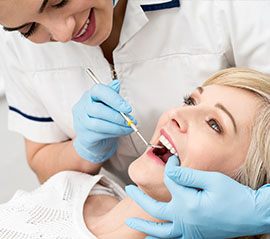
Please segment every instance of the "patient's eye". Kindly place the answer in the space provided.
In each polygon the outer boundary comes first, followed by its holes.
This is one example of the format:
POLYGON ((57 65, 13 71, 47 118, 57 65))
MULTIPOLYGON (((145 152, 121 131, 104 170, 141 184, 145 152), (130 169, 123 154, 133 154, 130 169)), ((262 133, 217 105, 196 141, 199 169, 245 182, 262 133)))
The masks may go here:
POLYGON ((206 120, 206 122, 209 126, 209 127, 215 131, 219 134, 221 134, 223 131, 223 129, 217 121, 218 120, 216 120, 212 118, 208 120, 206 120))
POLYGON ((196 105, 196 102, 194 98, 190 95, 188 95, 184 96, 183 104, 184 103, 186 105, 196 105))

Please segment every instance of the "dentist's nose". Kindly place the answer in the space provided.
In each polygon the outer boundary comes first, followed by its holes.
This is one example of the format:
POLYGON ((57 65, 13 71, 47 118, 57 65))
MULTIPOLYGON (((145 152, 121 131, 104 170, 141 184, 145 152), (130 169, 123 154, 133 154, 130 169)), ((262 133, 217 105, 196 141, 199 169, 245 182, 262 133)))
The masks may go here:
POLYGON ((76 22, 74 18, 70 17, 66 18, 62 18, 64 19, 56 18, 58 19, 53 19, 46 24, 47 29, 51 36, 51 39, 55 41, 62 42, 66 42, 70 41, 73 37, 74 32, 76 24, 76 22))

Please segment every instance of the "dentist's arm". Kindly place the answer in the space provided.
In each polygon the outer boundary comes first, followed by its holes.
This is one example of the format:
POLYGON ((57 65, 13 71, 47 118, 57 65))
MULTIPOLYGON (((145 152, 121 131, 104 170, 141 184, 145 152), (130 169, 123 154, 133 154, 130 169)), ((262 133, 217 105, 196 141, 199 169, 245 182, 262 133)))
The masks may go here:
POLYGON ((132 228, 143 232, 150 236, 147 238, 180 238, 185 239, 198 238, 228 238, 242 236, 264 234, 270 232, 270 189, 269 185, 265 185, 258 190, 253 190, 237 182, 226 176, 219 173, 204 172, 187 168, 182 168, 178 166, 178 159, 173 155, 166 165, 165 178, 165 183, 169 190, 172 196, 172 200, 168 203, 158 202, 146 195, 135 186, 128 186, 126 190, 129 196, 133 198, 141 207, 154 217, 168 222, 158 224, 138 219, 128 219, 126 223, 132 228))
POLYGON ((76 139, 65 142, 50 144, 39 144, 29 141, 26 142, 27 156, 30 165, 37 175, 40 181, 42 182, 57 172, 65 170, 74 170, 94 174, 98 172, 103 162, 109 159, 115 153, 117 146, 117 137, 129 134, 133 131, 127 124, 119 112, 120 111, 128 114, 131 112, 131 108, 127 102, 119 95, 120 85, 119 80, 114 80, 108 85, 99 84, 94 86, 91 90, 87 91, 73 108, 73 119, 76 135, 76 139))
POLYGON ((92 174, 97 174, 102 164, 95 164, 85 160, 78 155, 74 149, 72 140, 64 142, 51 144, 42 144, 30 141, 31 140, 25 140, 27 160, 30 167, 34 171, 38 178, 41 183, 45 181, 50 177, 58 172, 68 170, 77 171, 92 174))

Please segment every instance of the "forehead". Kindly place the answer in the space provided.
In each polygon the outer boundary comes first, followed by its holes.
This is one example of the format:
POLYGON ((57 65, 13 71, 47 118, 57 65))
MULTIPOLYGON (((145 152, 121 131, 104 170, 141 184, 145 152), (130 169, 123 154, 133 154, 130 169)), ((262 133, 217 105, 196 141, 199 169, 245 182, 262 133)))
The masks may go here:
POLYGON ((203 88, 203 93, 199 96, 202 102, 210 105, 214 105, 218 103, 224 105, 228 109, 235 119, 237 124, 241 127, 242 126, 249 126, 253 123, 256 112, 257 112, 260 100, 258 96, 251 92, 250 91, 234 87, 214 85, 210 85, 203 88))
POLYGON ((0 0, 0 24, 4 26, 11 27, 17 26, 22 24, 28 22, 33 14, 33 13, 37 12, 37 10, 41 4, 43 0, 0 0))
MULTIPOLYGON (((230 102, 237 100, 244 99, 248 101, 249 102, 256 102, 258 101, 258 97, 252 92, 248 90, 243 89, 236 87, 227 86, 219 85, 210 85, 203 87, 203 93, 201 94, 201 98, 206 101, 209 99, 213 100, 216 99, 217 101, 230 102)), ((244 102, 238 102, 241 103, 246 103, 244 102)))

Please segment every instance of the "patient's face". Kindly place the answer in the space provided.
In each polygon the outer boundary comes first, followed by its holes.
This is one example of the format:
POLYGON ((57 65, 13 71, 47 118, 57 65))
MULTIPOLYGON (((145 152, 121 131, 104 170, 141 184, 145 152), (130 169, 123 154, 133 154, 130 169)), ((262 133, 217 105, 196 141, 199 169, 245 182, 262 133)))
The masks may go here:
MULTIPOLYGON (((242 89, 225 86, 212 85, 203 88, 199 88, 192 93, 191 96, 185 99, 184 105, 166 112, 161 116, 152 139, 152 143, 159 144, 167 140, 168 148, 173 147, 172 152, 176 151, 179 156, 181 165, 185 167, 209 171, 218 171, 232 177, 244 162, 250 142, 251 130, 258 105, 258 98, 252 93, 242 89)), ((170 195, 166 187, 163 182, 163 178, 166 161, 172 153, 148 148, 143 155, 133 162, 129 169, 129 175, 134 182, 148 194, 157 199, 166 201, 170 199, 170 195)))

